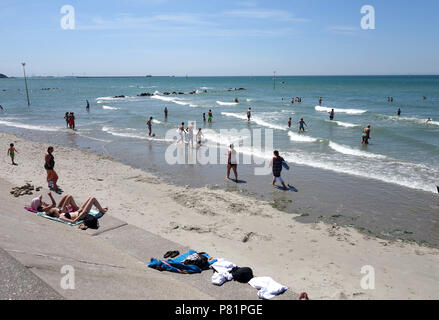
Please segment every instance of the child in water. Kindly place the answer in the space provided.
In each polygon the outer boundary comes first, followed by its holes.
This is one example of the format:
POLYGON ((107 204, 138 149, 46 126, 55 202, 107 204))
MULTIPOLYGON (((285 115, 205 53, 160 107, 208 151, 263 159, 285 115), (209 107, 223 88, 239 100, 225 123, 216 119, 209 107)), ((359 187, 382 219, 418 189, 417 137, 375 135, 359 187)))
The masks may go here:
POLYGON ((18 152, 15 148, 13 142, 12 144, 11 142, 10 147, 8 150, 8 154, 11 158, 12 162, 12 165, 16 165, 16 163, 14 161, 15 153, 19 153, 18 152))

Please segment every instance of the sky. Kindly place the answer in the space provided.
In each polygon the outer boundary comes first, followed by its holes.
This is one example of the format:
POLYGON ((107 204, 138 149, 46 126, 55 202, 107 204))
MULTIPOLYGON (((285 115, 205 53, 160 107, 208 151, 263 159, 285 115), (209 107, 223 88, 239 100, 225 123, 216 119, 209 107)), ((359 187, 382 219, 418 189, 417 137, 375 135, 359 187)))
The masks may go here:
POLYGON ((87 1, 71 0, 0 0, 0 72, 10 76, 22 76, 21 62, 26 62, 27 75, 79 76, 142 76, 146 75, 205 76, 245 76, 272 75, 275 70, 278 75, 364 75, 439 74, 439 0, 402 1, 398 0, 245 0, 241 1, 187 0, 91 0, 87 1), (375 13, 375 30, 364 30, 361 26, 362 17, 361 8, 365 5, 373 6, 375 13), (63 29, 60 22, 67 12, 61 13, 61 8, 66 5, 74 7, 75 29, 63 29))

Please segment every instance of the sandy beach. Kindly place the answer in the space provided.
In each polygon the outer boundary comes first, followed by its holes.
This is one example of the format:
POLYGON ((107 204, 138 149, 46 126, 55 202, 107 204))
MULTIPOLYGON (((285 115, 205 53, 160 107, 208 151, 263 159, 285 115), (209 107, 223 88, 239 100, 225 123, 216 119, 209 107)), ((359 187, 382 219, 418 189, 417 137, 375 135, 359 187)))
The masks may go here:
MULTIPOLYGON (((249 266, 259 275, 269 276, 296 292, 306 291, 312 299, 438 299, 439 268, 439 250, 400 241, 389 241, 367 236, 352 228, 322 222, 309 224, 300 223, 290 215, 276 209, 269 202, 247 197, 238 192, 228 192, 207 187, 197 188, 188 188, 170 185, 149 173, 126 165, 107 157, 62 146, 55 145, 56 170, 60 178, 59 184, 65 193, 71 194, 81 203, 92 194, 104 205, 110 208, 108 214, 142 229, 199 251, 204 251, 218 258, 224 258, 242 266, 249 266), (360 284, 362 278, 361 267, 369 265, 375 269, 375 290, 363 290, 360 284), (249 241, 243 242, 247 234, 249 241)), ((16 135, 0 132, 1 145, 6 146, 13 142, 18 151, 16 158, 17 166, 11 166, 10 159, 4 156, 0 170, 0 177, 19 187, 28 181, 37 186, 44 186, 43 194, 47 193, 44 165, 44 154, 48 144, 27 141, 16 135)), ((3 194, 11 191, 2 188, 3 194)), ((18 202, 23 199, 15 198, 18 202)))

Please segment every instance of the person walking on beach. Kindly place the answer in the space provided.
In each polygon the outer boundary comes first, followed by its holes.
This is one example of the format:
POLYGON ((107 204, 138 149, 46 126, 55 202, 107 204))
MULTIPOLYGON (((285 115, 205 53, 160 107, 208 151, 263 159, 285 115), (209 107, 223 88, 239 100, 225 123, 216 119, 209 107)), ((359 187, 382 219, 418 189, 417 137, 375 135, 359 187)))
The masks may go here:
POLYGON ((277 180, 278 179, 279 179, 284 189, 286 190, 288 189, 283 180, 281 176, 281 174, 283 166, 284 158, 280 157, 279 152, 280 151, 275 150, 274 152, 274 156, 271 161, 270 163, 270 167, 272 167, 273 179, 272 184, 274 187, 277 180))
POLYGON ((70 117, 69 112, 66 112, 65 115, 64 120, 65 118, 66 124, 66 128, 69 128, 70 124, 70 117))
POLYGON ((291 128, 292 120, 291 116, 288 121, 288 128, 291 128))
POLYGON ((329 117, 331 121, 335 119, 334 118, 335 112, 333 108, 329 113, 330 116, 329 117))
POLYGON ((203 132, 202 134, 202 130, 203 129, 199 128, 196 136, 197 140, 197 145, 200 146, 201 146, 202 138, 203 136, 204 138, 203 132))
POLYGON ((12 161, 12 165, 18 165, 14 162, 15 154, 15 153, 19 153, 18 152, 15 148, 13 143, 11 143, 7 153, 8 156, 10 156, 12 161))
POLYGON ((57 185, 58 177, 57 173, 54 169, 55 163, 53 154, 54 148, 51 146, 49 146, 45 155, 45 163, 44 168, 46 169, 47 175, 47 181, 49 188, 51 187, 50 183, 54 184, 53 185, 53 188, 56 193, 59 189, 57 185))
POLYGON ((148 131, 149 131, 148 135, 151 136, 152 132, 152 123, 153 117, 150 117, 148 121, 147 122, 148 131))
POLYGON ((247 118, 249 122, 251 119, 251 108, 248 108, 247 114, 247 118))
POLYGON ((307 125, 303 119, 302 117, 300 120, 301 121, 296 122, 299 124, 299 133, 300 131, 305 132, 304 125, 307 126, 307 125))
POLYGON ((194 124, 192 121, 187 128, 187 138, 188 142, 193 149, 193 136, 194 124))
POLYGON ((164 111, 165 121, 168 117, 168 110, 166 106, 164 109, 164 111))
POLYGON ((212 123, 213 117, 213 115, 212 110, 209 110, 208 115, 208 122, 211 123, 212 123))
POLYGON ((176 143, 178 144, 180 142, 184 143, 185 141, 184 137, 185 133, 184 122, 182 122, 178 129, 178 132, 180 137, 177 141, 176 143))
POLYGON ((397 111, 397 116, 401 116, 401 110, 400 107, 397 111))
POLYGON ((226 178, 229 179, 230 179, 230 172, 232 168, 235 176, 235 181, 239 180, 238 179, 237 168, 237 154, 233 144, 231 144, 230 147, 228 154, 227 174, 226 178))
POLYGON ((363 129, 362 136, 362 144, 367 144, 365 145, 369 144, 369 139, 371 139, 370 134, 371 129, 371 125, 369 125, 363 129))
POLYGON ((86 98, 86 104, 87 102, 86 107, 86 111, 89 112, 90 110, 90 105, 88 100, 86 98))

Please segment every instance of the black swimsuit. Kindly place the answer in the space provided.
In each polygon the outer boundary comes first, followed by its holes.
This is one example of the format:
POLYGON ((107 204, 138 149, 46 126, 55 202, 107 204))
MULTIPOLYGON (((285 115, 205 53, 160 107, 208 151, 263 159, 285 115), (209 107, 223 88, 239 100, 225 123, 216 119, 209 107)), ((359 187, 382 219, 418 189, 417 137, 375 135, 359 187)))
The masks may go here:
POLYGON ((45 163, 44 168, 47 170, 53 170, 54 168, 55 163, 54 158, 55 157, 51 154, 49 154, 50 157, 49 164, 45 163))

